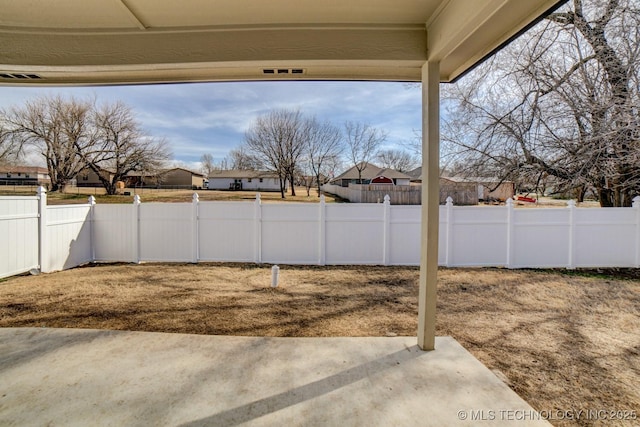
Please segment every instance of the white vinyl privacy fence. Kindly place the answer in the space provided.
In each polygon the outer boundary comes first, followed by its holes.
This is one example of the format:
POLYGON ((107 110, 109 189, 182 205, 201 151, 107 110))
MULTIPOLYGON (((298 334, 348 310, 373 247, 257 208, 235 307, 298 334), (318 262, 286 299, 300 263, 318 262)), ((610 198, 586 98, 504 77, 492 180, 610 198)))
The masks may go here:
POLYGON ((46 272, 68 269, 89 262, 93 260, 92 248, 93 248, 91 213, 95 203, 92 196, 90 203, 81 205, 55 206, 46 206, 46 193, 41 186, 37 196, 29 197, 20 196, 0 197, 0 277, 6 277, 36 269, 46 272))
MULTIPOLYGON (((262 204, 259 195, 254 202, 200 202, 195 194, 192 203, 141 203, 137 196, 133 204, 112 204, 96 205, 92 197, 86 205, 46 206, 46 195, 43 190, 37 197, 0 197, 0 278, 36 269, 46 272, 66 269, 88 262, 139 262, 152 261, 175 262, 223 261, 267 263, 332 265, 351 264, 418 265, 420 258, 420 206, 394 206, 386 202, 378 204, 325 204, 322 198, 319 203, 262 204)), ((445 205, 440 207, 439 264, 446 266, 502 266, 511 268, 586 267, 640 267, 640 198, 636 198, 633 208, 576 208, 572 201, 566 208, 537 208, 515 209, 509 200, 507 206, 486 207, 445 205)))

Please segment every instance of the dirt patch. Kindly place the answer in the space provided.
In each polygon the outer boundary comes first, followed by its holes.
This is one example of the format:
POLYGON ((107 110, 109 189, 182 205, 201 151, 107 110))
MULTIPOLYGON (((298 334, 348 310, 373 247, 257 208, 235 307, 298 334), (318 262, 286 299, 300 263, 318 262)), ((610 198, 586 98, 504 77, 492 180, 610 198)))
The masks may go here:
MULTIPOLYGON (((281 266, 279 288, 271 288, 270 266, 249 264, 145 264, 90 266, 48 275, 14 277, 0 282, 0 327, 70 327, 230 335, 315 337, 324 336, 374 336, 415 335, 417 324, 418 269, 401 267, 333 267, 281 266)), ((593 410, 640 411, 640 283, 637 270, 550 271, 490 269, 441 269, 439 273, 437 334, 452 336, 507 383, 536 409, 546 411, 593 410)), ((583 419, 579 421, 553 422, 557 425, 600 425, 593 420, 583 419)), ((638 421, 610 422, 606 425, 637 425, 638 421)))

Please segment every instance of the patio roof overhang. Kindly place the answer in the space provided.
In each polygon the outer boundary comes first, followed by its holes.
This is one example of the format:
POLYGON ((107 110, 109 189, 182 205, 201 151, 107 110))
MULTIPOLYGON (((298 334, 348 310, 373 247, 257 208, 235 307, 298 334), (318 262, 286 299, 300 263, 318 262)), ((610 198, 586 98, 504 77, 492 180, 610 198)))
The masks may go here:
POLYGON ((160 0, 32 0, 26 3, 10 0, 0 0, 0 85, 78 85, 202 81, 273 80, 368 80, 421 81, 421 68, 427 60, 440 62, 440 81, 452 81, 560 2, 558 0, 351 0, 347 1, 325 0, 244 0, 186 0, 182 1, 160 0))
POLYGON ((422 82, 423 102, 423 135, 422 240, 419 302, 418 345, 424 350, 434 350, 438 254, 439 176, 439 83, 456 79, 545 14, 567 0, 393 0, 212 0, 31 0, 27 2, 0 0, 0 85, 82 85, 205 81, 282 80, 381 80, 422 82))

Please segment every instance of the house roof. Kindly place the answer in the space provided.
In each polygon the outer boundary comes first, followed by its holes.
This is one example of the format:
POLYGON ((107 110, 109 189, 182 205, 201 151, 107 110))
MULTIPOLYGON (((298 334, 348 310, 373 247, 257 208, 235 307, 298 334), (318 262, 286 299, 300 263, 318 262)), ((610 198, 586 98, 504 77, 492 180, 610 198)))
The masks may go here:
POLYGON ((439 62, 441 81, 452 81, 524 29, 546 12, 566 0, 352 0, 340 2, 333 0, 218 0, 214 1, 196 0, 69 0, 41 1, 3 1, 0 19, 0 84, 30 85, 150 83, 154 82, 256 80, 376 80, 421 81, 422 66, 428 60, 439 62))
POLYGON ((274 173, 269 171, 242 170, 241 170, 222 170, 218 171, 214 171, 209 175, 209 179, 222 178, 242 179, 243 178, 275 178, 279 177, 274 173))
POLYGON ((172 168, 164 171, 161 173, 167 173, 176 170, 180 170, 188 172, 194 175, 202 177, 206 177, 206 175, 200 172, 196 172, 185 168, 177 167, 176 168, 172 168))
POLYGON ((406 173, 410 176, 412 180, 422 180, 422 167, 420 166, 406 173))
POLYGON ((44 174, 48 175, 48 171, 46 168, 34 166, 0 166, 0 173, 6 174, 7 173, 37 173, 44 174))
POLYGON ((393 169, 387 168, 385 168, 380 171, 377 175, 378 176, 382 176, 393 179, 408 179, 411 177, 405 173, 393 169))
MULTIPOLYGON (((361 178, 369 180, 381 176, 393 179, 409 179, 410 177, 406 174, 392 169, 382 168, 367 162, 362 162, 358 165, 365 165, 361 172, 361 178)), ((353 166, 347 170, 332 180, 332 181, 339 180, 357 180, 359 177, 357 167, 353 166)))

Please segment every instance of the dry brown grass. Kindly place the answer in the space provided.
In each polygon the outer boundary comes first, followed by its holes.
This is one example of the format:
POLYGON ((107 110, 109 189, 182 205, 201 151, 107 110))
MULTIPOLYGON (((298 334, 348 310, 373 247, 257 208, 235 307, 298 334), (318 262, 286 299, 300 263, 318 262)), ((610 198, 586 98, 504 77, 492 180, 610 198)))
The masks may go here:
MULTIPOLYGON (((191 202, 194 193, 198 193, 200 201, 255 201, 257 191, 190 190, 150 189, 124 189, 120 195, 106 195, 104 188, 84 187, 68 187, 64 193, 48 193, 47 205, 76 204, 87 203, 88 195, 93 195, 98 203, 132 203, 135 194, 139 194, 143 203, 154 202, 166 202, 170 203, 183 202, 191 202), (126 191, 130 195, 123 195, 126 191)), ((305 187, 296 187, 296 196, 292 196, 289 190, 286 194, 286 198, 282 199, 279 192, 260 192, 262 201, 267 203, 276 202, 302 202, 319 203, 318 191, 312 188, 308 196, 305 187)), ((32 196, 36 194, 36 187, 30 186, 0 186, 0 195, 23 195, 32 196)), ((325 193, 326 203, 341 203, 345 201, 337 196, 325 193)))
MULTIPOLYGON (((394 267, 313 267, 281 266, 281 287, 270 289, 270 267, 247 264, 145 264, 141 265, 101 265, 34 277, 28 276, 14 277, 0 282, 0 327, 69 327, 216 334, 271 336, 357 336, 414 335, 417 327, 417 287, 418 269, 394 267)), ((631 279, 602 275, 538 271, 518 271, 495 269, 442 269, 439 274, 437 334, 454 337, 488 367, 503 374, 511 387, 538 410, 624 410, 640 412, 640 282, 637 270, 629 271, 631 279)), ((578 423, 556 423, 560 425, 594 425, 592 420, 578 423)))

